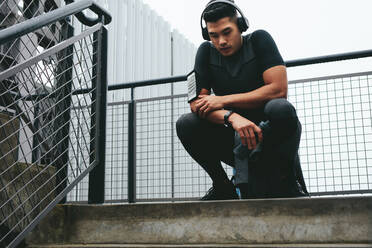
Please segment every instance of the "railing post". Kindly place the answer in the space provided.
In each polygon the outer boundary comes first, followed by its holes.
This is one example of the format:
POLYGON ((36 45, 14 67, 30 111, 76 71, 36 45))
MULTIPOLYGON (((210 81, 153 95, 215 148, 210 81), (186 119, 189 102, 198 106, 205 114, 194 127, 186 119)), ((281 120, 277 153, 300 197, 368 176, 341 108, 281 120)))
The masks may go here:
POLYGON ((94 47, 94 51, 93 64, 96 64, 93 70, 93 76, 97 76, 92 81, 92 87, 97 89, 93 92, 92 101, 97 101, 92 107, 92 126, 93 127, 91 134, 91 140, 95 137, 94 142, 91 142, 91 150, 94 149, 95 153, 91 158, 91 164, 93 159, 97 160, 97 164, 94 169, 90 172, 89 177, 88 204, 97 204, 104 203, 105 185, 105 160, 106 138, 106 121, 107 99, 107 30, 103 25, 100 30, 94 34, 94 40, 96 40, 94 47))
MULTIPOLYGON (((175 182, 174 178, 175 174, 175 160, 174 155, 175 157, 174 146, 174 136, 173 138, 174 130, 174 85, 174 81, 171 85, 171 97, 172 95, 171 102, 171 127, 170 125, 171 131, 171 198, 174 199, 175 197, 175 182)), ((171 75, 174 76, 174 46, 173 31, 171 34, 171 75)))
MULTIPOLYGON (((59 194, 66 188, 68 182, 64 180, 68 176, 69 150, 70 119, 71 120, 70 110, 66 111, 64 110, 70 108, 72 104, 72 99, 71 94, 72 90, 73 66, 73 46, 71 46, 57 54, 59 63, 57 67, 57 74, 62 74, 62 76, 57 78, 57 92, 56 105, 57 113, 64 113, 54 119, 53 129, 56 130, 56 135, 53 142, 54 149, 48 151, 48 155, 43 159, 45 164, 48 164, 56 156, 61 156, 54 164, 59 171, 56 176, 57 191, 56 193, 59 194), (62 155, 58 154, 62 151, 62 155), (59 128, 63 125, 62 129, 59 128), (61 62, 62 57, 63 61, 61 62)), ((74 32, 74 28, 68 23, 63 31, 63 40, 66 40, 73 36, 74 32)), ((66 198, 65 196, 59 203, 66 203, 66 198)), ((36 146, 40 142, 44 142, 41 140, 34 145, 36 146)))
POLYGON ((136 145, 135 140, 136 142, 135 134, 136 136, 135 129, 135 123, 136 119, 134 95, 134 88, 131 88, 131 102, 129 103, 128 110, 129 114, 128 121, 128 202, 131 203, 135 203, 136 199, 136 167, 135 163, 136 157, 136 145))

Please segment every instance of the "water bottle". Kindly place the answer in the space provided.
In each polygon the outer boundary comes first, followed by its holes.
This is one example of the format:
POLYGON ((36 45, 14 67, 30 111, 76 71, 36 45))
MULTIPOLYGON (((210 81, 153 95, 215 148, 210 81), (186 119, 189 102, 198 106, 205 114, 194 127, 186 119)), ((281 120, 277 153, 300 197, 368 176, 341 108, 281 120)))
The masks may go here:
POLYGON ((239 144, 233 151, 236 156, 241 159, 243 159, 247 157, 249 157, 249 161, 253 163, 259 161, 262 154, 264 138, 268 133, 270 129, 270 122, 268 121, 262 122, 264 121, 260 122, 259 127, 262 131, 263 139, 262 143, 258 141, 258 137, 256 134, 256 140, 258 143, 255 149, 251 150, 249 150, 246 145, 245 147, 243 144, 239 144))

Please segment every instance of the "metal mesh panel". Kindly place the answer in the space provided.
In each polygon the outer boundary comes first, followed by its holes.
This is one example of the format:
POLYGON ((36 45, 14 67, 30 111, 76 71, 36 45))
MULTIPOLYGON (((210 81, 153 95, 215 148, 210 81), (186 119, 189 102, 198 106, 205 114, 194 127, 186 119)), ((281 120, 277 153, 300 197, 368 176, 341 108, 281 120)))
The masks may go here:
MULTIPOLYGON (((121 202, 127 200, 128 182, 128 101, 123 102, 108 103, 107 109, 106 144, 105 177, 105 202, 121 202)), ((70 192, 68 200, 72 202, 88 202, 88 185, 89 181, 88 178, 84 178, 72 192, 70 192)))
MULTIPOLYGON (((105 179, 105 202, 111 202, 122 201, 127 199, 128 169, 128 125, 128 102, 118 102, 114 103, 109 103, 107 109, 106 144, 105 179)), ((88 202, 88 185, 89 181, 88 178, 84 178, 74 189, 73 191, 69 193, 68 201, 75 202, 88 202)))
POLYGON ((57 0, 15 0, 3 0, 0 4, 0 17, 1 15, 0 23, 0 27, 5 27, 13 25, 19 23, 37 16, 45 12, 47 12, 57 8, 60 4, 61 1, 57 0))
POLYGON ((117 104, 111 104, 108 106, 107 117, 109 121, 107 125, 106 153, 105 188, 105 201, 120 201, 127 198, 128 170, 128 160, 127 156, 128 152, 128 103, 119 103, 117 104))
MULTIPOLYGON (((40 53, 45 49, 50 48, 66 38, 65 34, 63 32, 66 28, 66 22, 57 22, 41 28, 34 32, 23 36, 10 42, 0 45, 0 71, 13 66, 40 53)), ((47 12, 56 8, 60 5, 59 1, 47 0, 49 1, 29 0, 25 1, 13 0, 5 0, 0 3, 0 27, 5 28, 32 18, 45 12, 47 12)))
POLYGON ((139 199, 150 198, 171 198, 171 189, 172 175, 171 164, 172 158, 171 151, 172 131, 173 127, 171 121, 171 99, 164 99, 166 100, 161 100, 146 102, 138 102, 136 105, 136 153, 137 197, 139 199))
POLYGON ((92 97, 95 88, 92 82, 96 77, 93 73, 94 64, 93 59, 93 47, 95 43, 93 32, 102 26, 96 25, 89 33, 80 35, 81 39, 76 42, 72 39, 65 41, 70 43, 65 48, 52 47, 25 63, 9 66, 8 70, 0 73, 1 88, 0 93, 0 219, 1 232, 0 241, 2 247, 7 245, 18 235, 28 228, 41 212, 45 210, 57 197, 61 197, 62 192, 72 185, 83 172, 95 162, 95 153, 89 146, 94 139, 90 139, 90 134, 94 126, 90 125, 95 116, 92 112, 92 106, 95 102, 92 97), (73 91, 90 88, 90 92, 77 95, 73 91))
POLYGON ((304 176, 310 192, 314 194, 324 194, 372 192, 372 131, 371 122, 372 110, 371 105, 372 81, 371 72, 351 75, 296 81, 289 85, 290 100, 296 106, 298 115, 302 123, 303 131, 299 153, 301 159, 304 176))

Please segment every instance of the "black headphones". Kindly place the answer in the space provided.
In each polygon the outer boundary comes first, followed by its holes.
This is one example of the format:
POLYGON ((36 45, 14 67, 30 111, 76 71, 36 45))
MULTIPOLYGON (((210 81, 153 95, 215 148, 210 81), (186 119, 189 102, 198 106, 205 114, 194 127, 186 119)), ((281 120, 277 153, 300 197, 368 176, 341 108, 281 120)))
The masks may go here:
POLYGON ((228 4, 232 6, 240 13, 241 17, 238 17, 237 24, 239 29, 241 33, 245 32, 249 27, 249 23, 247 18, 245 17, 243 13, 240 9, 233 1, 225 0, 215 0, 217 1, 212 1, 207 4, 201 15, 201 18, 200 23, 202 31, 202 35, 205 40, 210 41, 209 33, 208 32, 207 27, 203 27, 203 19, 206 9, 210 6, 217 3, 223 3, 228 4))

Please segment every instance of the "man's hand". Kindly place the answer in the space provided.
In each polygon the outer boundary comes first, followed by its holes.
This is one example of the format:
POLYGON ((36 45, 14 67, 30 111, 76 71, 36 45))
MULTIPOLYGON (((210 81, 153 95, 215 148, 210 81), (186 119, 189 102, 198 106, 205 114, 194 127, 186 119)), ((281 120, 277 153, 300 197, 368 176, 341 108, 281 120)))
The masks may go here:
POLYGON ((237 131, 241 138, 242 144, 248 146, 249 151, 250 150, 255 149, 257 145, 255 133, 257 133, 259 143, 260 142, 261 142, 263 138, 262 134, 262 130, 254 123, 236 113, 233 113, 229 118, 229 120, 234 130, 237 131))
POLYGON ((195 112, 197 112, 200 117, 205 118, 208 114, 209 113, 213 111, 222 109, 224 106, 223 101, 221 96, 207 95, 200 95, 196 101, 195 99, 195 112))
POLYGON ((192 101, 190 104, 190 108, 193 113, 196 113, 197 111, 196 104, 196 100, 192 101))

